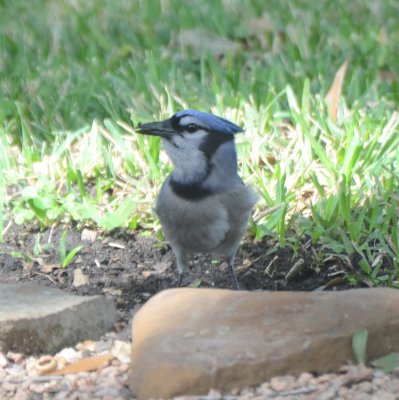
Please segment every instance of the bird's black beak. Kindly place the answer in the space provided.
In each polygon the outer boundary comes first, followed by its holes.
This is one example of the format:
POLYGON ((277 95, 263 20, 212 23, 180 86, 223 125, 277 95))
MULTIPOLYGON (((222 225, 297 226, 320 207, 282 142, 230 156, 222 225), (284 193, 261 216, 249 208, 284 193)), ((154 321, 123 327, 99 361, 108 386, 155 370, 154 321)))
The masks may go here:
POLYGON ((174 133, 170 119, 162 121, 154 122, 143 124, 139 123, 135 131, 140 134, 158 136, 162 138, 170 138, 174 133))

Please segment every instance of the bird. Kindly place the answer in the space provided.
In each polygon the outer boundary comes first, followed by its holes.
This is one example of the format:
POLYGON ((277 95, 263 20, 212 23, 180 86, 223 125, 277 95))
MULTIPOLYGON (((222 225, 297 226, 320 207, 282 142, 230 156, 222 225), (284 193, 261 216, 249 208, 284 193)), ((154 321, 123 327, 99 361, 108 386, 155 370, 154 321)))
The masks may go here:
POLYGON ((178 274, 178 286, 181 286, 183 276, 187 271, 187 260, 193 253, 214 254, 225 257, 236 289, 240 289, 234 266, 235 256, 248 225, 253 208, 259 198, 253 188, 244 184, 237 171, 237 156, 235 144, 235 134, 244 132, 241 127, 221 117, 202 111, 188 109, 179 111, 167 120, 138 124, 136 130, 138 134, 158 136, 162 139, 164 149, 173 164, 173 170, 167 177, 161 187, 156 202, 155 211, 160 221, 165 237, 170 244, 176 259, 178 274))

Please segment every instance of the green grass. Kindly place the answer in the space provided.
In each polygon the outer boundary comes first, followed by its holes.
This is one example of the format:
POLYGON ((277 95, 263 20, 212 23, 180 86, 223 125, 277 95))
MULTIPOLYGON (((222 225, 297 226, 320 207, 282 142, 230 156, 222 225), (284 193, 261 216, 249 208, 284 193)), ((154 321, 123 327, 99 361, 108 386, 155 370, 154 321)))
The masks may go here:
POLYGON ((395 0, 377 3, 370 1, 257 1, 219 0, 72 1, 16 0, 12 2, 0 1, 0 194, 0 240, 6 223, 10 217, 21 223, 36 221, 44 228, 55 223, 75 221, 80 225, 92 224, 108 231, 120 226, 160 233, 160 227, 151 210, 160 184, 171 167, 161 150, 159 140, 134 135, 133 126, 138 122, 167 117, 180 108, 196 108, 226 117, 242 125, 247 132, 237 138, 241 174, 245 181, 255 185, 261 195, 251 227, 253 237, 274 236, 279 246, 297 247, 300 241, 309 241, 321 250, 320 259, 357 257, 361 272, 347 277, 355 284, 362 275, 376 285, 398 285, 398 229, 399 175, 398 89, 399 6, 395 0), (331 118, 324 99, 341 64, 349 57, 350 63, 344 83, 336 122, 331 118), (200 42, 201 31, 206 40, 200 42))

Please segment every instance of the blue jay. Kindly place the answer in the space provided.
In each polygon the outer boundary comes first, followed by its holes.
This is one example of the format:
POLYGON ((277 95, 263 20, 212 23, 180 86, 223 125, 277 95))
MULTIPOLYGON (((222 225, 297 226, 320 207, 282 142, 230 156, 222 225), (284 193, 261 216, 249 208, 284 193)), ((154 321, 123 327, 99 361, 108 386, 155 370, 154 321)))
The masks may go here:
POLYGON ((177 113, 167 120, 143 124, 138 124, 137 133, 162 137, 164 149, 175 167, 163 184, 158 197, 155 211, 159 218, 166 238, 170 243, 176 258, 179 277, 179 287, 186 269, 187 257, 192 253, 215 253, 225 257, 232 275, 236 289, 240 289, 235 272, 234 265, 235 255, 248 224, 252 209, 257 200, 257 196, 251 187, 245 186, 237 172, 237 159, 234 138, 234 134, 244 131, 240 127, 229 121, 211 114, 195 110, 184 110, 177 113))

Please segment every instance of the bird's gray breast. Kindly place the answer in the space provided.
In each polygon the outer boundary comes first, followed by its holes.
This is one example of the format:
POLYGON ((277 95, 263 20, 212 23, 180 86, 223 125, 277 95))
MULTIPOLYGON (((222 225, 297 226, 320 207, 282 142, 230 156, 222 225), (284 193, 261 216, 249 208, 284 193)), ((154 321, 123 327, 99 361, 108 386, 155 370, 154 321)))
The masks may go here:
POLYGON ((240 185, 226 192, 211 194, 195 200, 190 200, 181 197, 174 192, 170 184, 170 179, 167 179, 162 187, 157 201, 156 212, 159 218, 166 237, 171 243, 179 246, 191 252, 219 252, 225 254, 229 252, 231 246, 237 246, 246 228, 250 214, 257 197, 250 187, 240 185))

